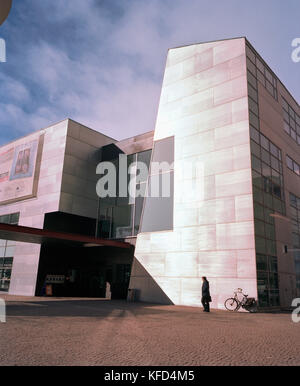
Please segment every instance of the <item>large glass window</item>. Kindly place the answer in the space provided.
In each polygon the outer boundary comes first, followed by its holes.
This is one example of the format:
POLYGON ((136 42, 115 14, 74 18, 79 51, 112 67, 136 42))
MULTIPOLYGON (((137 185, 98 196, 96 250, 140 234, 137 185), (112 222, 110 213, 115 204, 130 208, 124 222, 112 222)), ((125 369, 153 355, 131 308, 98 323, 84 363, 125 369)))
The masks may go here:
MULTIPOLYGON (((277 86, 277 78, 254 50, 248 44, 246 48, 247 58, 248 80, 253 87, 255 87, 256 79, 259 81, 274 98, 276 100, 278 99, 277 86)), ((249 90, 249 94, 254 100, 257 99, 257 95, 253 97, 253 90, 249 90)))
POLYGON ((276 264, 271 264, 276 258, 276 235, 273 215, 276 211, 284 215, 285 211, 284 191, 282 169, 282 154, 280 149, 265 136, 260 131, 259 111, 257 87, 254 86, 257 80, 264 85, 273 97, 277 100, 276 80, 261 61, 256 57, 254 52, 247 50, 248 62, 248 86, 250 133, 251 141, 252 176, 255 226, 255 242, 257 257, 257 282, 259 302, 260 306, 275 306, 279 305, 278 276, 276 264), (254 65, 256 62, 257 68, 254 65))
MULTIPOLYGON (((147 197, 145 203, 141 232, 151 232, 169 230, 173 230, 173 208, 174 176, 174 172, 169 173, 170 189, 170 197, 147 197)), ((150 192, 153 183, 155 183, 154 178, 155 180, 156 176, 150 176, 149 181, 149 186, 150 192)), ((160 181, 160 186, 162 183, 160 181)), ((162 177, 162 175, 159 176, 162 177)))
POLYGON ((174 179, 174 137, 170 137, 165 139, 157 141, 154 144, 152 162, 147 189, 148 189, 148 196, 145 200, 144 210, 143 214, 141 232, 153 232, 173 229, 173 225, 174 179), (161 169, 157 169, 154 165, 155 161, 157 163, 164 163, 165 167, 161 169))
POLYGON ((292 222, 292 235, 293 251, 294 261, 295 261, 296 277, 297 286, 300 290, 300 198, 295 195, 291 193, 290 193, 289 197, 290 201, 290 210, 292 222))
POLYGON ((300 145, 300 112, 298 115, 294 110, 282 96, 283 120, 284 118, 284 131, 296 142, 300 145))
MULTIPOLYGON (((108 197, 99 199, 98 222, 98 236, 105 238, 122 238, 134 236, 138 233, 139 229, 144 199, 144 194, 138 194, 138 192, 144 192, 146 189, 148 175, 148 171, 142 179, 140 176, 138 183, 136 183, 134 192, 131 196, 121 197, 117 193, 117 197, 108 197)), ((131 173, 126 175, 126 185, 128 188, 129 180, 130 178, 134 183, 140 172, 137 167, 137 162, 143 162, 148 170, 149 168, 152 150, 145 151, 133 154, 127 156, 127 173, 130 167, 131 173)), ((120 171, 119 158, 111 161, 115 164, 117 172, 117 192, 119 192, 119 183, 120 171)))
POLYGON ((286 158, 286 163, 288 168, 292 171, 299 176, 300 176, 300 165, 295 161, 287 155, 286 158))
POLYGON ((257 253, 256 259, 257 265, 257 276, 258 294, 259 304, 261 307, 268 306, 279 306, 280 302, 279 301, 278 271, 277 264, 277 257, 264 254, 257 253))

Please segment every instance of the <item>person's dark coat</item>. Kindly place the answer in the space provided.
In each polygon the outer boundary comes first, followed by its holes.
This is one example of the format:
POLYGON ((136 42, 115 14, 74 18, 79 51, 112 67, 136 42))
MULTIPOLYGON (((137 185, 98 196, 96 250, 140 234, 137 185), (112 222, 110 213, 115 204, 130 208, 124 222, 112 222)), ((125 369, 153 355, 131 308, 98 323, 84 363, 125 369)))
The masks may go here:
POLYGON ((202 297, 206 298, 210 298, 209 282, 206 280, 204 280, 202 286, 202 297))

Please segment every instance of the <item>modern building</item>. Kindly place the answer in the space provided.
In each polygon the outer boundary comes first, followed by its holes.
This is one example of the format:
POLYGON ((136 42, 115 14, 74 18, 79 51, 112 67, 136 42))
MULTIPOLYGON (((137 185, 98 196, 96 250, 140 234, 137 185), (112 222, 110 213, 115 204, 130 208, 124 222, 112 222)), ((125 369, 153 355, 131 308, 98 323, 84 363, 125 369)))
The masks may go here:
POLYGON ((237 38, 169 49, 155 130, 123 141, 117 141, 68 119, 2 147, 0 151, 0 223, 0 290, 23 295, 41 295, 46 281, 54 283, 54 294, 78 296, 105 296, 105 282, 110 282, 113 298, 126 298, 128 288, 135 289, 139 301, 168 304, 200 306, 202 276, 208 276, 214 308, 223 308, 224 302, 239 287, 258 300, 260 307, 290 307, 292 299, 300 296, 300 111, 298 104, 266 63, 245 38, 237 38), (137 180, 133 191, 150 191, 155 180, 169 180, 170 194, 158 197, 132 195, 126 198, 120 192, 124 158, 131 171, 126 170, 126 182, 137 180), (116 165, 117 197, 98 197, 95 191, 100 177, 96 172, 99 163, 108 161, 116 165), (136 161, 143 161, 149 168, 149 173, 140 180, 136 161), (153 165, 158 162, 170 165, 169 169, 156 169, 153 165))

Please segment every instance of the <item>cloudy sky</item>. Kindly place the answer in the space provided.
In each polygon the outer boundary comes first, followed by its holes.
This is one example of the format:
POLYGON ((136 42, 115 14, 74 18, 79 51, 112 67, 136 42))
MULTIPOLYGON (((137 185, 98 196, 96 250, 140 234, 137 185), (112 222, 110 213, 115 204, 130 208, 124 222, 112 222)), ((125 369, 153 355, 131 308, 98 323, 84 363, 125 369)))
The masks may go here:
POLYGON ((294 63, 291 59, 292 48, 291 43, 293 39, 300 36, 300 0, 248 0, 75 0, 13 0, 13 7, 8 19, 0 28, 0 38, 6 39, 7 51, 7 63, 0 63, 0 145, 18 137, 68 117, 117 139, 121 139, 154 129, 165 62, 168 48, 187 44, 233 37, 246 36, 292 93, 296 100, 300 101, 300 63, 294 63))

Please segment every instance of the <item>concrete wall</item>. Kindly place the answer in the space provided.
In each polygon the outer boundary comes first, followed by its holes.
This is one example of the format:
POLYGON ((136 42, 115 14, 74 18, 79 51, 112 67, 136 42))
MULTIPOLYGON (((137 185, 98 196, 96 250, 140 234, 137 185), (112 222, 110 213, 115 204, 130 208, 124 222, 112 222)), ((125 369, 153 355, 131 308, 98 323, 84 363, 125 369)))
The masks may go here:
MULTIPOLYGON (((22 138, 13 144, 16 145, 36 139, 43 135, 44 139, 39 162, 36 167, 40 169, 37 183, 37 196, 23 201, 17 202, 13 204, 0 206, 0 215, 5 214, 20 212, 20 216, 19 225, 39 228, 43 228, 44 214, 48 212, 58 211, 59 206, 60 192, 66 140, 68 120, 65 120, 46 129, 41 130, 24 138, 22 138)), ((40 249, 40 245, 25 243, 16 243, 14 256, 12 273, 9 291, 10 294, 33 296, 35 292, 36 279, 39 261, 40 249)))
POLYGON ((120 149, 126 154, 132 154, 152 149, 153 145, 154 130, 146 133, 116 142, 116 146, 120 149))
POLYGON ((246 70, 245 39, 229 40, 195 45, 169 50, 154 137, 154 141, 173 136, 175 140, 174 231, 144 233, 138 234, 130 287, 140 289, 140 300, 199 306, 201 298, 201 276, 207 276, 211 286, 212 307, 222 308, 226 298, 232 295, 234 288, 241 287, 251 296, 257 297, 256 270, 249 131, 249 121, 246 70), (203 165, 203 175, 187 175, 178 171, 175 164, 182 161, 199 162, 203 165), (187 199, 188 192, 181 189, 185 182, 187 186, 200 179, 203 187, 203 196, 187 199))
POLYGON ((59 207, 60 211, 67 213, 93 218, 97 218, 97 212, 98 198, 96 192, 96 184, 99 177, 96 174, 96 167, 99 161, 98 156, 100 146, 101 147, 115 142, 115 140, 96 131, 90 129, 76 122, 69 120, 66 143, 63 173, 62 177, 61 192, 59 207))
MULTIPOLYGON (((39 172, 36 176, 36 197, 17 202, 13 204, 0 206, 0 215, 5 214, 20 212, 19 225, 39 228, 43 228, 45 214, 58 211, 95 218, 97 214, 96 176, 97 154, 100 147, 113 142, 114 140, 71 120, 68 119, 14 142, 13 146, 43 137, 43 145, 40 149, 38 166, 39 172)), ((40 253, 40 245, 25 243, 16 243, 9 294, 30 296, 34 296, 40 253)))

